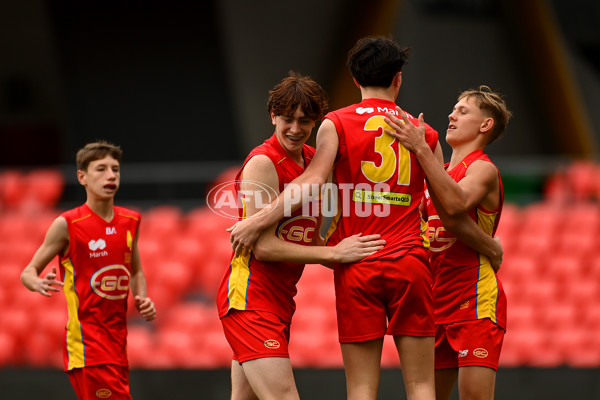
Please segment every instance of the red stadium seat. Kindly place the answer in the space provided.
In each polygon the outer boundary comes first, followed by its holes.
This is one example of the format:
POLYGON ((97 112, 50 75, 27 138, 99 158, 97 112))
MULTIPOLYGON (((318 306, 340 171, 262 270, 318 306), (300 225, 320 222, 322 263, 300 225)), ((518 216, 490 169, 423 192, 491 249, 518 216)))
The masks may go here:
POLYGON ((529 332, 529 338, 525 341, 526 345, 530 346, 530 353, 527 365, 535 367, 548 368, 552 368, 560 366, 565 363, 565 358, 559 343, 557 342, 553 332, 549 331, 539 330, 529 332))
POLYGON ((333 271, 320 265, 306 265, 302 276, 297 285, 298 293, 296 297, 296 301, 299 307, 303 305, 323 307, 327 307, 335 311, 335 289, 333 279, 333 271))
POLYGON ((505 336, 499 362, 500 366, 511 367, 516 367, 528 364, 532 357, 532 350, 531 343, 535 343, 537 336, 537 331, 533 330, 511 330, 510 327, 505 336))
POLYGON ((585 278, 591 280, 595 280, 596 282, 600 282, 600 252, 597 251, 587 257, 584 261, 583 271, 585 278))
POLYGON ((524 227, 521 233, 518 237, 518 241, 512 250, 515 254, 542 257, 549 251, 547 250, 556 246, 558 238, 555 230, 550 227, 538 226, 540 227, 524 227))
POLYGON ((508 298, 508 302, 507 323, 509 331, 530 330, 535 328, 538 317, 539 310, 533 307, 528 303, 515 303, 509 295, 508 298))
POLYGON ((21 340, 29 334, 35 322, 30 317, 28 313, 23 310, 15 308, 4 309, 0 315, 0 326, 2 326, 2 331, 12 336, 16 340, 21 340))
POLYGON ((209 306, 199 302, 194 302, 188 301, 179 303, 169 309, 164 311, 165 313, 157 323, 161 328, 173 329, 191 334, 194 334, 200 331, 208 329, 209 326, 216 327, 220 327, 216 306, 211 305, 209 306))
POLYGON ((581 229, 577 230, 565 230, 561 233, 555 246, 548 249, 550 255, 577 257, 587 257, 596 251, 599 244, 598 235, 600 232, 585 232, 581 229))
POLYGON ((16 170, 6 170, 0 173, 0 210, 14 210, 19 208, 26 194, 27 183, 23 172, 16 170))
POLYGON ((529 284, 522 285, 520 291, 521 301, 526 302, 536 307, 540 307, 542 309, 547 305, 549 299, 555 299, 560 291, 560 289, 557 285, 555 280, 548 277, 540 276, 537 281, 530 281, 529 284))
MULTIPOLYGON (((161 314, 165 311, 170 309, 176 302, 180 300, 182 293, 177 293, 162 285, 160 281, 152 277, 147 279, 147 294, 152 300, 154 302, 157 314, 161 314)), ((130 305, 128 314, 131 316, 136 316, 137 318, 138 313, 132 305, 130 305)), ((134 300, 130 300, 131 303, 134 300)))
POLYGON ((593 198, 596 192, 597 183, 600 178, 599 167, 591 161, 581 160, 572 163, 566 170, 566 176, 568 185, 570 189, 569 192, 574 198, 577 201, 589 200, 593 198))
POLYGON ((58 365, 62 366, 63 362, 63 337, 54 337, 43 332, 32 330, 24 339, 23 353, 24 361, 27 366, 39 368, 46 368, 58 365))
POLYGON ((556 280, 558 291, 562 292, 566 290, 568 285, 573 281, 577 282, 582 275, 583 265, 583 261, 581 257, 578 257, 576 253, 570 254, 561 253, 557 255, 549 255, 542 264, 543 273, 556 280))
POLYGON ((175 206, 164 205, 155 207, 144 212, 142 216, 142 221, 140 227, 140 237, 144 237, 145 240, 156 240, 164 246, 168 245, 181 237, 183 230, 183 214, 180 208, 175 206))
MULTIPOLYGON (((185 236, 173 244, 171 251, 168 253, 172 261, 180 262, 185 265, 190 274, 189 279, 189 290, 193 290, 202 289, 204 286, 204 269, 206 261, 210 256, 212 249, 204 242, 185 236)), ((207 285, 211 285, 214 283, 207 283, 207 285)), ((218 269, 222 272, 222 268, 218 269)))
POLYGON ((518 206, 510 203, 504 203, 503 209, 498 227, 496 233, 502 240, 509 240, 514 237, 518 234, 519 227, 522 219, 521 212, 518 206))
POLYGON ((583 329, 592 330, 590 331, 600 332, 600 303, 597 301, 587 303, 587 306, 582 309, 580 322, 583 329))
POLYGON ((154 356, 154 350, 156 347, 156 343, 155 338, 149 327, 135 324, 128 327, 127 348, 129 361, 132 368, 147 368, 151 363, 150 359, 154 356))
POLYGON ((156 268, 160 268, 160 260, 169 256, 167 246, 163 247, 162 243, 158 240, 146 237, 141 235, 138 241, 138 248, 140 253, 140 257, 143 269, 146 274, 150 273, 156 268))
POLYGON ((581 310, 586 310, 590 307, 600 307, 600 280, 585 277, 585 274, 576 279, 572 279, 565 283, 565 301, 577 308, 581 310))
POLYGON ((566 363, 573 368, 597 368, 600 364, 600 338, 597 330, 580 330, 569 332, 556 339, 564 344, 565 350, 564 349, 566 363))
POLYGON ((578 310, 574 308, 572 304, 556 301, 550 301, 544 308, 539 309, 537 321, 539 321, 539 328, 549 332, 556 332, 563 328, 573 328, 577 322, 578 310))
POLYGON ((170 364, 164 367, 173 368, 177 367, 182 368, 190 367, 190 359, 195 355, 195 350, 192 344, 192 337, 186 332, 182 332, 171 329, 169 330, 159 330, 157 333, 158 342, 156 351, 161 352, 168 356, 168 363, 170 364))
POLYGON ((191 238, 212 243, 217 239, 219 240, 224 239, 227 241, 229 240, 229 233, 225 231, 236 222, 236 219, 227 218, 217 214, 212 211, 207 207, 202 207, 191 210, 185 217, 186 235, 191 238))
POLYGON ((42 210, 52 210, 61 198, 65 184, 65 180, 62 172, 54 169, 39 169, 29 172, 26 176, 27 193, 22 201, 22 208, 34 212, 42 210))
POLYGON ((3 330, 0 330, 0 367, 16 366, 20 362, 19 357, 20 359, 19 353, 22 348, 17 342, 16 338, 3 330))
POLYGON ((582 232, 597 232, 600 228, 600 208, 596 202, 586 202, 584 203, 579 203, 563 209, 565 223, 564 225, 564 229, 582 232))
POLYGON ((502 265, 498 273, 499 278, 501 279, 503 283, 513 282, 518 283, 526 283, 537 276, 541 267, 539 266, 540 260, 537 256, 525 253, 506 253, 504 257, 502 265))
POLYGON ((159 268, 155 269, 152 276, 154 280, 158 281, 160 285, 171 291, 181 297, 186 293, 191 286, 192 282, 191 279, 193 275, 193 271, 186 265, 181 262, 175 261, 165 261, 160 264, 159 268))
POLYGON ((290 351, 290 357, 293 367, 300 368, 341 368, 343 365, 340 346, 337 340, 337 335, 332 332, 325 334, 308 330, 303 330, 295 329, 295 322, 292 322, 289 351, 290 351))
POLYGON ((232 360, 232 351, 223 333, 222 329, 219 324, 219 329, 211 329, 203 332, 201 340, 200 339, 199 355, 195 361, 196 368, 208 368, 212 369, 217 368, 230 368, 232 360))
MULTIPOLYGON (((35 321, 36 330, 46 335, 56 341, 62 342, 68 317, 66 302, 62 293, 54 295, 61 298, 59 299, 41 299, 44 300, 49 300, 46 305, 46 307, 40 307, 31 313, 30 317, 35 321)), ((38 295, 37 297, 42 297, 38 295)))

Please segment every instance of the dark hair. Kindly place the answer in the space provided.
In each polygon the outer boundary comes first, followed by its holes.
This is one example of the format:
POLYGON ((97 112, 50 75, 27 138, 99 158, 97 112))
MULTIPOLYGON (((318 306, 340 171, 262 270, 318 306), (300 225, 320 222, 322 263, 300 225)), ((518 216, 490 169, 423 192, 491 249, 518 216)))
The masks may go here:
POLYGON ((109 155, 119 162, 120 165, 122 155, 122 151, 120 147, 104 141, 98 141, 86 145, 77 152, 76 159, 77 170, 87 171, 90 162, 102 159, 109 155))
POLYGON ((395 41, 390 38, 380 36, 376 37, 367 37, 359 39, 348 55, 347 64, 353 76, 362 87, 389 87, 392 83, 394 77, 402 68, 410 54, 410 48, 401 48, 395 41))
POLYGON ((269 98, 267 104, 268 113, 272 112, 276 115, 292 116, 299 106, 307 117, 315 121, 321 120, 328 105, 325 93, 321 86, 309 77, 301 75, 293 71, 289 71, 289 76, 285 78, 272 89, 269 92, 269 98))
POLYGON ((459 101, 464 98, 468 99, 473 98, 480 109, 493 118, 494 124, 488 142, 488 144, 498 139, 503 134, 512 115, 512 112, 508 110, 506 103, 500 94, 492 91, 491 88, 485 85, 480 85, 478 89, 470 89, 463 92, 457 97, 459 101))

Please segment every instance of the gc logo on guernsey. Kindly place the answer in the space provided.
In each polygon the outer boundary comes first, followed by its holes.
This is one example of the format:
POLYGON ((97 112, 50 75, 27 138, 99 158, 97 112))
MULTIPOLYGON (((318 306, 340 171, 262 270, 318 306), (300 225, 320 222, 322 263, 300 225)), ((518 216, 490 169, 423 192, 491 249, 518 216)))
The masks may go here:
POLYGON ((90 283, 93 290, 97 295, 110 300, 118 300, 126 298, 128 294, 129 288, 130 275, 128 269, 122 265, 109 265, 98 270, 91 278, 90 283))
POLYGON ((316 223, 317 221, 315 217, 300 215, 286 221, 277 228, 277 236, 281 239, 289 242, 310 244, 313 238, 316 223))

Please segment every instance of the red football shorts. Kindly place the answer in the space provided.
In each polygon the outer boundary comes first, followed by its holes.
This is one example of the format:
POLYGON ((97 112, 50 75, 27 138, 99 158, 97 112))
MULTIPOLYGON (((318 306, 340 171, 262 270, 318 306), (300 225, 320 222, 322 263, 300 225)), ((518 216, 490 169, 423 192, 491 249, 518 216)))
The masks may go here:
POLYGON ((383 337, 386 335, 435 336, 435 328, 433 320, 432 277, 426 249, 417 247, 395 260, 376 260, 336 266, 334 275, 339 339, 340 343, 348 343, 365 341, 383 337))
POLYGON ((234 355, 234 359, 241 363, 255 359, 267 357, 282 357, 289 358, 288 345, 289 344, 290 324, 271 312, 257 311, 244 311, 232 309, 226 316, 221 319, 222 324, 226 338, 232 348, 234 355))
POLYGON ((112 364, 103 364, 88 367, 71 369, 67 373, 79 400, 97 400, 101 399, 120 400, 131 400, 129 384, 129 367, 112 364))
POLYGON ((505 330, 494 323, 488 318, 473 320, 437 325, 435 352, 435 369, 454 368, 469 366, 483 366, 497 370, 501 350, 504 337, 505 330))

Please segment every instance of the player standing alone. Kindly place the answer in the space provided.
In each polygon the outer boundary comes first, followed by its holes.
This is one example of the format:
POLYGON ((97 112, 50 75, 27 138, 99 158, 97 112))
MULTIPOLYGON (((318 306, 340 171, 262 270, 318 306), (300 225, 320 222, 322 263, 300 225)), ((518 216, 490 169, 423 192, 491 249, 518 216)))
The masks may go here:
POLYGON ((120 164, 122 152, 120 148, 106 142, 89 143, 77 152, 77 180, 86 188, 87 200, 83 205, 63 213, 53 221, 47 232, 43 243, 21 274, 21 280, 28 289, 50 297, 62 287, 67 301, 68 317, 64 347, 64 366, 79 400, 95 400, 99 398, 122 399, 131 399, 129 384, 129 370, 126 350, 127 332, 126 317, 128 296, 130 287, 138 310, 147 321, 153 320, 156 313, 153 302, 146 295, 146 282, 137 245, 140 217, 138 212, 114 205, 114 197, 120 185, 120 164), (44 269, 57 255, 63 282, 58 281, 55 268, 43 278, 39 276, 44 269))

